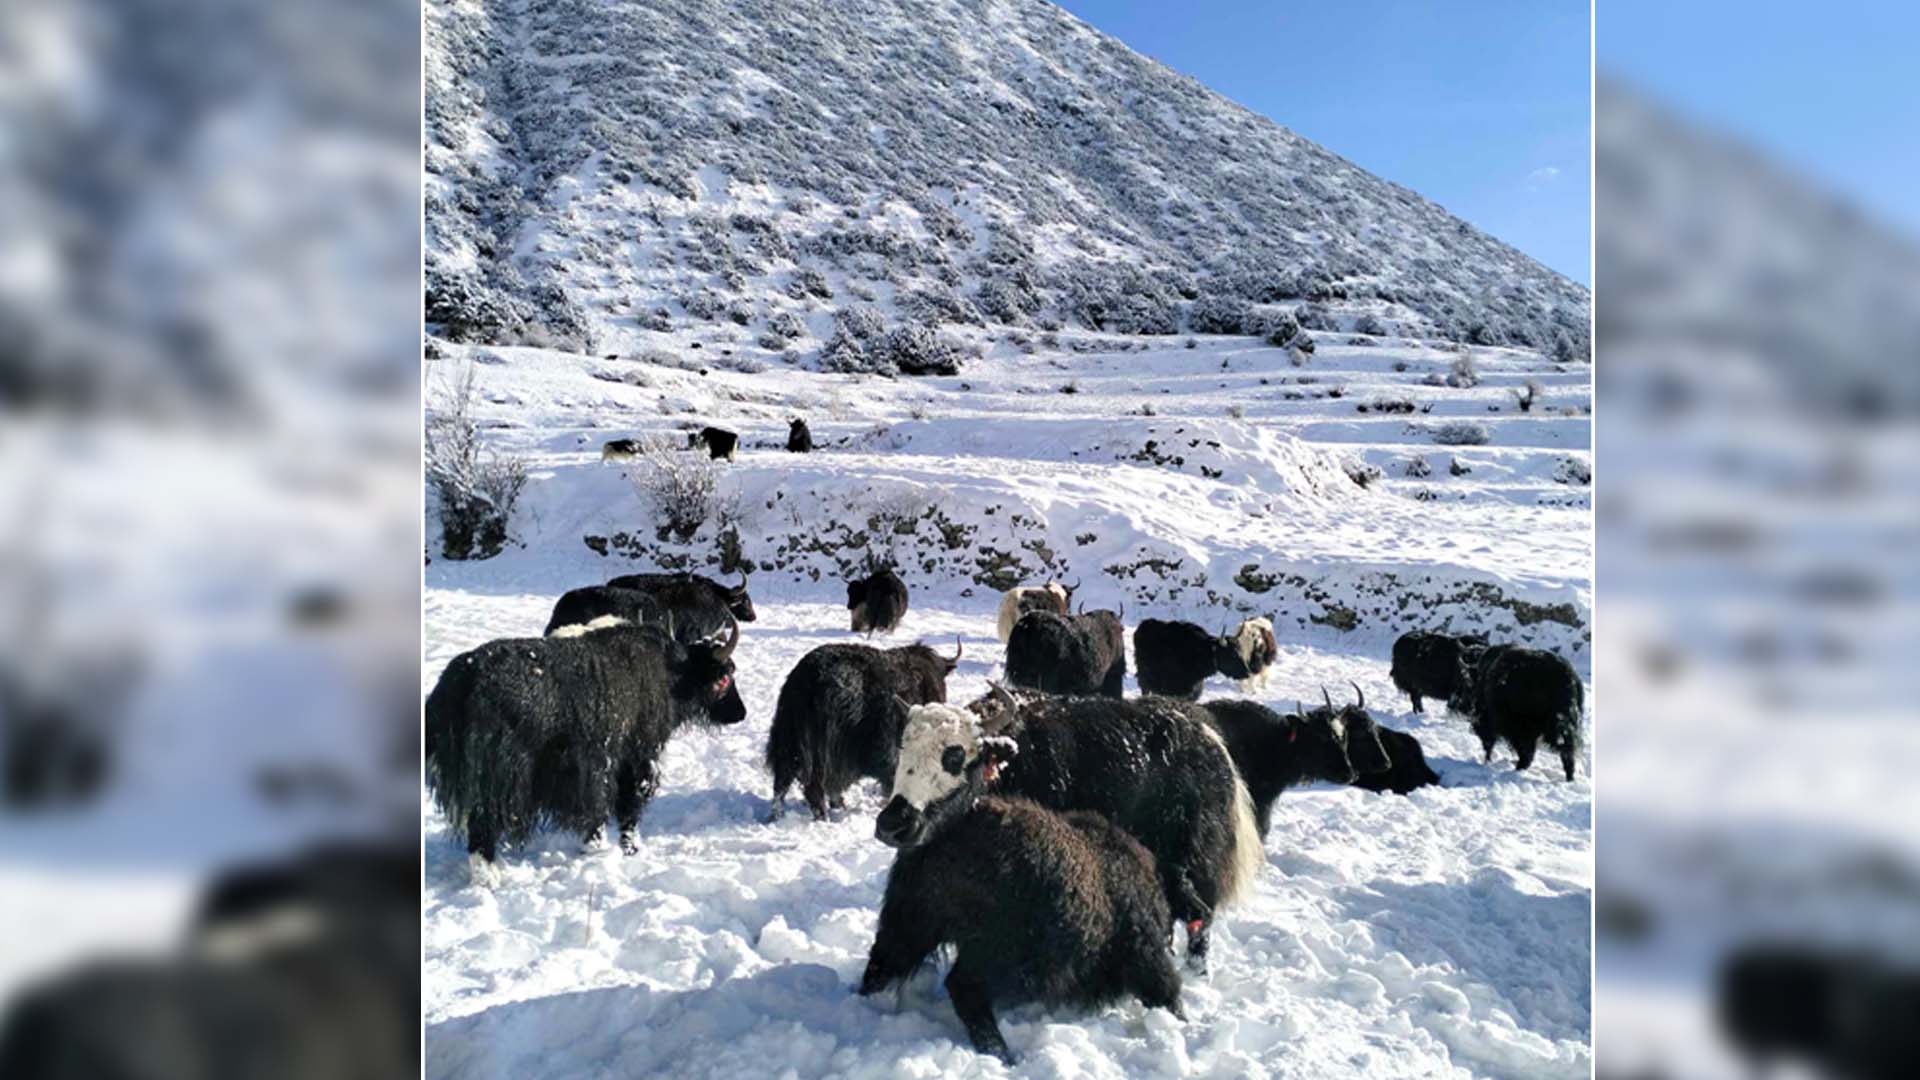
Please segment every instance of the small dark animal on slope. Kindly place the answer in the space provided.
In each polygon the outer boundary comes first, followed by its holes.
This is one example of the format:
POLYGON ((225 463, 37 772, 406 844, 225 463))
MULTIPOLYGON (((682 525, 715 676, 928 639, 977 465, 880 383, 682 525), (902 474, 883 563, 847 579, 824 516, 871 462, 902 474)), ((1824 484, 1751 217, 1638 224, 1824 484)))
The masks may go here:
POLYGON ((424 753, 428 785, 455 832, 464 834, 478 874, 484 881, 501 845, 524 842, 538 823, 549 822, 589 840, 599 835, 610 815, 618 820, 622 850, 635 851, 633 836, 644 808, 657 787, 656 761, 669 737, 687 722, 730 724, 745 718, 745 709, 733 680, 732 652, 739 637, 737 623, 726 640, 683 645, 656 628, 619 624, 578 635, 494 641, 456 657, 445 669, 425 703, 424 753))
POLYGON ((1203 969, 1215 912, 1251 888, 1265 859, 1247 790, 1217 732, 1173 702, 1161 698, 1038 697, 1019 702, 999 688, 967 709, 941 704, 912 707, 903 739, 892 796, 876 820, 876 837, 893 846, 909 849, 925 841, 941 819, 986 793, 1026 796, 1057 810, 1090 810, 1105 814, 1153 852, 1173 918, 1188 927, 1188 959, 1203 969), (958 774, 946 766, 955 760, 968 766, 958 774))
POLYGON ((1463 657, 1460 676, 1465 682, 1465 689, 1457 689, 1451 706, 1472 716, 1472 728, 1480 740, 1488 763, 1497 741, 1504 739, 1515 750, 1517 771, 1531 767, 1539 742, 1558 752, 1567 781, 1574 779, 1575 760, 1581 745, 1581 719, 1585 689, 1570 663, 1556 653, 1514 646, 1492 646, 1474 658, 1463 657))
POLYGON ((910 705, 946 702, 945 680, 956 668, 964 649, 959 647, 950 659, 919 643, 886 651, 858 644, 827 644, 813 649, 792 669, 781 688, 766 746, 766 763, 773 776, 773 801, 769 821, 782 816, 787 789, 797 781, 816 820, 826 820, 829 806, 839 807, 845 790, 861 778, 877 780, 890 796, 901 737, 910 705))
POLYGON ((790 452, 799 453, 807 453, 813 450, 813 442, 809 427, 804 419, 796 418, 790 421, 790 429, 785 448, 790 452))
POLYGON ((1020 617, 1009 636, 1006 654, 1007 681, 1013 685, 1058 694, 1100 694, 1117 699, 1123 695, 1126 667, 1124 629, 1119 616, 1113 611, 1099 610, 1064 617, 1047 611, 1032 611, 1020 617))
POLYGON ((1393 645, 1391 676, 1396 688, 1409 695, 1414 713, 1424 713, 1422 697, 1448 700, 1455 691, 1461 659, 1469 653, 1486 646, 1486 638, 1475 635, 1458 636, 1428 631, 1414 631, 1400 636, 1393 645))
MULTIPOLYGON (((1016 1059, 999 1029, 993 1009, 1030 1002, 1095 1008, 1128 995, 1181 1016, 1181 982, 1167 951, 1171 915, 1159 885, 1153 858, 1135 839, 1096 812, 1059 813, 1023 798, 988 796, 944 815, 927 839, 899 854, 889 874, 876 937, 858 992, 867 996, 904 981, 943 944, 956 945, 955 962, 944 983, 974 1049, 1013 1065, 1016 1059)), ((979 773, 985 762, 949 755, 935 766, 952 774, 979 773)))
POLYGON ((634 460, 640 454, 641 448, 637 440, 628 438, 607 441, 603 446, 602 455, 602 462, 621 462, 634 460))
POLYGON ((696 449, 704 446, 708 451, 711 459, 732 461, 739 441, 737 433, 710 426, 689 434, 688 449, 696 449))
POLYGON ((889 568, 882 568, 863 579, 849 582, 847 588, 852 630, 857 633, 890 633, 898 627, 908 609, 908 592, 905 583, 889 568))

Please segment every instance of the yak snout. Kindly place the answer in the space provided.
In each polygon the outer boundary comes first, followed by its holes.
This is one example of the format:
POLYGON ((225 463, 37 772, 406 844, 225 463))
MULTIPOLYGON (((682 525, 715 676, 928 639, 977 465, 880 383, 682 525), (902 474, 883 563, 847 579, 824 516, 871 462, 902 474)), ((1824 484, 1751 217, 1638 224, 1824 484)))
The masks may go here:
POLYGON ((906 801, 905 797, 894 795, 876 818, 875 838, 894 848, 903 849, 915 847, 924 840, 927 824, 925 815, 906 801))

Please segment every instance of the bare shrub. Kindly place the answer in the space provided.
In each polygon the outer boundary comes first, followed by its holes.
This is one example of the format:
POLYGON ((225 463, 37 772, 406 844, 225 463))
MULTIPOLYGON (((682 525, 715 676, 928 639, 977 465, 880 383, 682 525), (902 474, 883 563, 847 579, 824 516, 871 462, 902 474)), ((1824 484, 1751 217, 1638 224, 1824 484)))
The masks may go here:
POLYGON ((1471 352, 1461 351, 1451 362, 1450 371, 1445 380, 1447 385, 1457 388, 1466 388, 1476 386, 1480 381, 1480 374, 1475 360, 1471 352))
POLYGON ((1435 442, 1442 445, 1482 445, 1490 442, 1490 433, 1485 425, 1469 421, 1449 421, 1432 427, 1429 432, 1435 442))
POLYGON ((720 469, 705 452, 688 452, 668 436, 650 436, 639 439, 638 463, 633 473, 633 483, 664 531, 685 542, 708 520, 718 520, 722 502, 719 489, 720 469))
POLYGON ((524 459, 485 448, 472 414, 475 391, 474 369, 467 365, 438 395, 439 400, 429 405, 423 426, 427 481, 435 496, 441 527, 442 556, 451 560, 484 559, 499 553, 507 539, 507 529, 514 508, 529 476, 524 459))
POLYGON ((1543 390, 1536 379, 1528 378, 1521 389, 1513 391, 1517 404, 1521 412, 1526 413, 1530 411, 1537 398, 1543 390))

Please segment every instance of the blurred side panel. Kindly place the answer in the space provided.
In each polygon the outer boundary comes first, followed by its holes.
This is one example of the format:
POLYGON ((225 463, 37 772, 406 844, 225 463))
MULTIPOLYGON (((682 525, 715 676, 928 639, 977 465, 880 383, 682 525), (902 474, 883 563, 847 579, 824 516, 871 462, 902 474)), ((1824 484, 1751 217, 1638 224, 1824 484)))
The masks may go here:
MULTIPOLYGON (((1912 1076, 1920 936, 1920 718, 1911 684, 1920 631, 1920 246, 1754 149, 1684 118, 1684 104, 1656 100, 1608 76, 1608 41, 1658 29, 1611 23, 1604 1, 1597 12, 1600 74, 1596 103, 1597 677, 1609 714, 1597 736, 1597 1057, 1600 1077, 1748 1077, 1754 1064, 1784 1062, 1815 1076, 1912 1076)), ((1744 62, 1735 43, 1702 45, 1702 68, 1744 62)))
POLYGON ((0 1075, 114 1075, 144 1059, 152 1076, 416 1074, 419 460, 419 9, 400 0, 14 0, 0 10, 0 908, 0 1075), (222 882, 278 865, 287 884, 244 914, 205 915, 222 882), (353 1059, 323 1047, 364 1030, 353 1059))

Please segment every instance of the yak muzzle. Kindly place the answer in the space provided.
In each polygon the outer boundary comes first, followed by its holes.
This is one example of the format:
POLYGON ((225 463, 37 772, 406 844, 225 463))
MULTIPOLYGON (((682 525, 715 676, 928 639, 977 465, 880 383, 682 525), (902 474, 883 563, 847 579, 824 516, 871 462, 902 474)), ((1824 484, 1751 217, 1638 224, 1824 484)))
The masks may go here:
POLYGON ((915 847, 924 840, 927 824, 925 815, 913 807, 901 796, 896 795, 886 805, 876 819, 875 838, 894 848, 903 849, 915 847))

